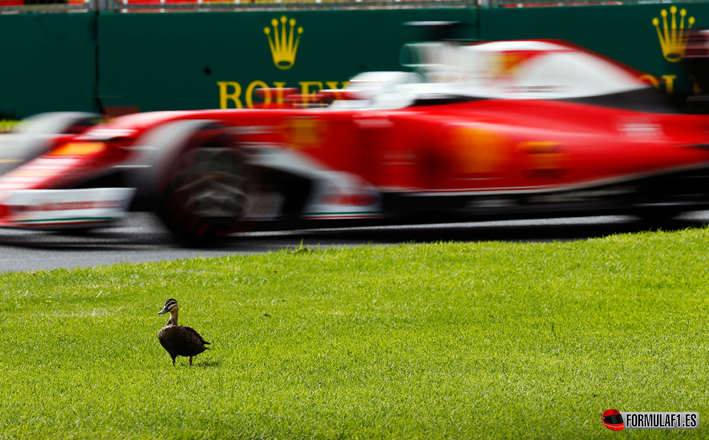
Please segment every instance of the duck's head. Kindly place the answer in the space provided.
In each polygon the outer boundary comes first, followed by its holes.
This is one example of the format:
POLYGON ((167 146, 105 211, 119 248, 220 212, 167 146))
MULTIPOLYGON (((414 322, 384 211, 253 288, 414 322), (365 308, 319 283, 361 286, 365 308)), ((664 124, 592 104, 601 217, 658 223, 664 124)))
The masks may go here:
POLYGON ((172 313, 170 314, 177 313, 178 309, 178 304, 176 300, 174 299, 168 299, 165 304, 164 308, 160 311, 159 310, 158 314, 164 314, 169 312, 172 313))

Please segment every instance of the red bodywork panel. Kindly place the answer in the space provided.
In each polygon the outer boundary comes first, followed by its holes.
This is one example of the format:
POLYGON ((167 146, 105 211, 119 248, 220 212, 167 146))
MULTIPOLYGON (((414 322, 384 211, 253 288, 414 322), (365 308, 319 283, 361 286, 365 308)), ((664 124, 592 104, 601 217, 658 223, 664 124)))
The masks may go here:
POLYGON ((114 121, 111 127, 135 129, 138 138, 141 132, 171 120, 186 119, 214 120, 231 127, 258 127, 252 134, 238 134, 238 142, 273 145, 295 150, 311 157, 331 169, 356 174, 383 191, 469 193, 523 191, 582 186, 609 180, 619 180, 706 165, 709 160, 709 151, 697 147, 709 144, 709 118, 702 115, 653 114, 565 102, 526 100, 477 100, 471 102, 381 111, 275 110, 237 110, 155 113, 148 118, 140 114, 123 117, 114 121))

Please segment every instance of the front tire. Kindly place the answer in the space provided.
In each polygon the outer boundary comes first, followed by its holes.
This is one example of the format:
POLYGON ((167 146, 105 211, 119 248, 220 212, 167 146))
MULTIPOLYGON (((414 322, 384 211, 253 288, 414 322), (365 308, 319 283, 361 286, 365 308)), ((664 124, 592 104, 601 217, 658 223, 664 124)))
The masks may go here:
POLYGON ((206 121, 184 138, 176 155, 168 155, 169 159, 161 165, 161 180, 165 183, 157 195, 155 211, 165 226, 179 239, 183 241, 204 243, 238 229, 239 220, 243 217, 246 205, 247 168, 243 154, 229 134, 224 129, 206 121))
POLYGON ((228 148, 203 147, 186 152, 178 158, 177 169, 174 179, 161 198, 158 214, 167 228, 180 239, 189 240, 211 239, 228 233, 243 214, 245 205, 245 197, 243 165, 238 157, 228 148))

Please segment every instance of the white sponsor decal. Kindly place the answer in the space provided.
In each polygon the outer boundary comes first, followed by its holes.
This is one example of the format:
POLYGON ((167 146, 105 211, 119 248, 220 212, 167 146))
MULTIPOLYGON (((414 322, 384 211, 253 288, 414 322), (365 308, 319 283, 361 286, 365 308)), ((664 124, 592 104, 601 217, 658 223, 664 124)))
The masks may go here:
POLYGON ((19 226, 39 226, 72 224, 79 225, 86 223, 107 222, 120 218, 124 215, 136 190, 132 188, 92 188, 90 189, 51 190, 26 190, 10 191, 7 198, 4 202, 8 209, 7 220, 19 226))

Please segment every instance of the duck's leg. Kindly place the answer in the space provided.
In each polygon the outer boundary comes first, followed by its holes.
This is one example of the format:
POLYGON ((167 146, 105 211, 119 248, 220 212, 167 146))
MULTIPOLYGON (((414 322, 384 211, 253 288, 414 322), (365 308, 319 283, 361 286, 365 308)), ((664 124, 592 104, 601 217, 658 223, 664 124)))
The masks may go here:
POLYGON ((192 356, 190 356, 189 359, 190 366, 192 366, 192 356))
POLYGON ((175 362, 176 356, 172 356, 172 360, 173 366, 175 366, 175 362))

